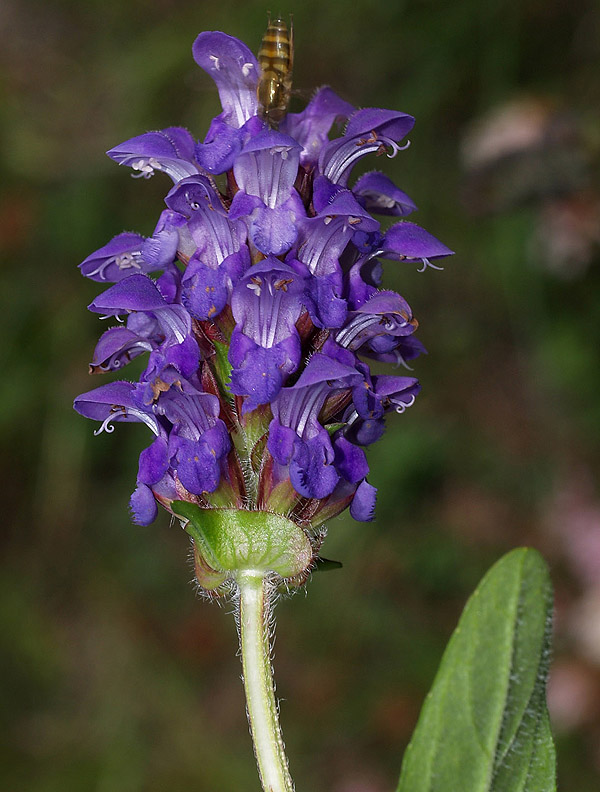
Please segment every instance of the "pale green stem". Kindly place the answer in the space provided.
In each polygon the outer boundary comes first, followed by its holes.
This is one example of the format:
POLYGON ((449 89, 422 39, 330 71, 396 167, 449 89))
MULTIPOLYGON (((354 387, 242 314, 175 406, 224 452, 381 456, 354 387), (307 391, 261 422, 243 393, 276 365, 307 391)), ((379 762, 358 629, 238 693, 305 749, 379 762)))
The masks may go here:
POLYGON ((261 781, 265 792, 293 792, 294 788, 289 771, 279 724, 277 703, 275 697, 270 654, 269 626, 270 606, 269 583, 262 572, 249 571, 238 573, 237 578, 239 589, 239 632, 248 717, 261 781))

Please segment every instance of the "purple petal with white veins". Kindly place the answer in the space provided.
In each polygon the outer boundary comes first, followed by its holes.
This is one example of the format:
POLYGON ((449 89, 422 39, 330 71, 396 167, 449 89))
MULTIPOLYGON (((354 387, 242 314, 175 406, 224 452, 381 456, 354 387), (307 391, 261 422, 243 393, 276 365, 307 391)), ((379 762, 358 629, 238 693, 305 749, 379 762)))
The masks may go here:
POLYGON ((295 370, 300 362, 301 352, 299 336, 295 324, 301 314, 304 277, 299 269, 272 257, 268 257, 250 268, 236 286, 232 296, 232 312, 237 324, 231 336, 229 359, 233 366, 231 377, 231 389, 235 394, 249 396, 244 405, 244 412, 274 399, 280 390, 285 375, 295 370))
POLYGON ((298 271, 288 264, 270 256, 249 268, 244 277, 237 285, 232 296, 232 312, 239 329, 256 343, 264 347, 269 347, 277 344, 295 331, 295 323, 301 313, 304 279, 298 271))
POLYGON ((319 171, 333 183, 345 186, 352 169, 358 160, 370 153, 394 155, 401 149, 397 142, 405 136, 414 124, 414 118, 404 113, 375 108, 368 108, 358 111, 350 118, 343 137, 332 141, 323 147, 319 156, 319 171))
POLYGON ((265 205, 273 209, 283 204, 289 199, 297 175, 301 146, 292 138, 284 134, 268 129, 262 131, 250 138, 235 161, 233 169, 236 181, 241 190, 250 195, 258 196, 265 205))
POLYGON ((205 31, 196 38, 192 49, 194 60, 216 83, 224 113, 231 126, 239 128, 251 117, 257 115, 257 101, 256 92, 259 74, 258 62, 247 46, 237 39, 224 33, 216 31, 205 31))
POLYGON ((202 206, 205 212, 214 211, 225 213, 220 199, 210 179, 204 175, 198 174, 186 178, 177 183, 168 193, 165 199, 166 205, 172 210, 189 219, 193 217, 202 206))
POLYGON ((298 258, 305 263, 311 273, 318 276, 325 275, 340 271, 339 259, 346 246, 356 232, 360 230, 368 232, 378 230, 379 224, 360 205, 349 190, 340 190, 333 197, 326 207, 315 217, 299 220, 299 243, 298 258))
POLYGON ((198 166, 194 157, 194 140, 188 131, 179 127, 171 127, 166 129, 147 133, 130 139, 108 151, 107 155, 121 165, 126 165, 138 172, 138 176, 148 178, 152 176, 155 170, 163 171, 169 175, 175 183, 188 176, 198 173, 198 166))
POLYGON ((219 196, 208 178, 201 176, 184 179, 170 191, 165 200, 169 207, 189 219, 187 230, 194 245, 195 252, 206 264, 215 268, 228 256, 239 251, 246 238, 246 226, 242 221, 232 222, 237 219, 234 213, 226 212, 219 196))
POLYGON ((170 422, 177 426, 177 432, 178 436, 197 441, 207 431, 215 425, 220 410, 218 398, 212 394, 198 392, 184 393, 177 387, 172 387, 166 392, 161 395, 157 408, 170 422))
POLYGON ((344 325, 335 335, 336 342, 345 348, 356 350, 373 338, 380 335, 397 336, 411 335, 416 330, 416 323, 413 319, 410 307, 400 295, 391 291, 377 291, 356 310, 348 313, 348 317, 344 325))

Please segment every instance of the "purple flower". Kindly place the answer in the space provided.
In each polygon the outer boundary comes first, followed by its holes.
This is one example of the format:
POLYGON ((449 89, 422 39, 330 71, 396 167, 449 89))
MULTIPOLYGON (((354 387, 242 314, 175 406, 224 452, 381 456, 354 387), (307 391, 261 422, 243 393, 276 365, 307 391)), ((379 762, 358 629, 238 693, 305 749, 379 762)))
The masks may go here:
POLYGON ((230 210, 230 218, 247 217, 250 241, 264 255, 280 255, 286 253, 296 241, 298 220, 305 215, 305 209, 299 196, 293 185, 297 177, 301 146, 290 137, 271 130, 261 130, 247 142, 235 160, 233 171, 239 190, 234 196, 230 210))
POLYGON ((107 244, 88 256, 79 266, 83 275, 97 281, 116 282, 133 274, 152 271, 142 254, 145 242, 144 237, 134 233, 125 232, 116 236, 107 244))
POLYGON ((199 169, 194 157, 194 142, 189 132, 182 128, 173 127, 155 132, 149 132, 130 139, 108 151, 107 155, 120 164, 133 168, 136 177, 150 178, 156 170, 163 171, 169 175, 175 183, 186 177, 197 173, 199 169))
POLYGON ((334 464, 335 454, 329 434, 318 419, 327 398, 333 396, 340 390, 347 391, 350 386, 359 379, 359 373, 354 368, 320 353, 314 353, 295 385, 283 389, 272 404, 274 418, 269 427, 268 449, 280 465, 289 465, 291 482, 298 493, 310 498, 324 498, 332 492, 342 473, 334 464))
POLYGON ((256 58, 242 42, 221 32, 204 32, 198 36, 193 46, 193 55, 198 65, 212 77, 217 87, 222 104, 223 112, 213 120, 203 143, 196 144, 196 157, 201 166, 207 171, 214 174, 223 173, 231 168, 243 142, 243 128, 249 120, 256 117, 258 107, 256 94, 259 70, 256 58))
POLYGON ((393 158, 402 148, 398 142, 404 138, 414 125, 414 118, 404 113, 376 108, 367 108, 358 111, 351 116, 343 137, 333 141, 324 146, 319 155, 319 170, 331 183, 345 186, 354 165, 369 153, 384 154, 393 158))
POLYGON ((232 334, 228 360, 234 365, 231 374, 231 391, 241 396, 247 395, 243 405, 243 412, 255 409, 259 405, 271 402, 278 394, 286 377, 297 369, 301 356, 301 343, 296 324, 302 310, 305 275, 271 256, 250 268, 243 279, 238 283, 233 293, 231 307, 236 324, 232 334))
POLYGON ((120 372, 133 359, 149 354, 137 383, 118 380, 77 397, 74 409, 101 424, 95 433, 112 432, 116 422, 142 422, 152 431, 152 443, 140 453, 136 485, 130 504, 133 521, 146 526, 156 517, 158 504, 170 511, 173 500, 186 500, 202 508, 256 509, 277 512, 314 528, 347 508, 357 520, 371 520, 377 491, 367 480, 369 469, 365 450, 382 436, 388 415, 403 412, 413 404, 421 387, 415 377, 371 372, 368 360, 404 365, 426 350, 414 335, 418 325, 405 298, 382 287, 383 260, 418 262, 425 269, 452 252, 417 224, 402 219, 383 232, 371 213, 403 219, 417 209, 412 199, 380 171, 369 171, 353 183, 353 166, 368 154, 396 156, 414 123, 412 115, 378 108, 356 110, 327 87, 320 88, 302 112, 285 116, 276 131, 259 115, 257 59, 243 43, 221 32, 200 33, 192 48, 195 61, 216 83, 222 107, 201 143, 177 126, 135 137, 108 151, 110 157, 146 179, 158 170, 167 173, 173 181, 151 237, 123 232, 82 261, 82 275, 110 285, 90 303, 90 310, 118 323, 102 332, 89 365, 91 373, 120 372), (346 123, 342 136, 331 129, 346 123))

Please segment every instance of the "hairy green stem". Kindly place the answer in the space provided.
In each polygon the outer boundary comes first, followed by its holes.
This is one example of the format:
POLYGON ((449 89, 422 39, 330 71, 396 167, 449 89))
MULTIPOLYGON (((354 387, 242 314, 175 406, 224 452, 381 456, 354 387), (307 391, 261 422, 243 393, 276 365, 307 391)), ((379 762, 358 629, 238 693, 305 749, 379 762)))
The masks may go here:
POLYGON ((278 709, 275 696, 271 662, 269 633, 270 605, 269 583, 263 572, 248 571, 238 573, 237 580, 239 588, 239 632, 248 717, 262 785, 265 792, 293 792, 294 788, 290 775, 278 718, 278 709))

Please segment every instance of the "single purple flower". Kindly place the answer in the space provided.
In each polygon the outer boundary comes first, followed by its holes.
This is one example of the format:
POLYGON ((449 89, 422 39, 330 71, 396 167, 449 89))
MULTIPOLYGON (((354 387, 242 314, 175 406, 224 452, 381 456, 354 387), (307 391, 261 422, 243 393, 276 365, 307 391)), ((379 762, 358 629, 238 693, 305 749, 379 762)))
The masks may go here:
POLYGON ((244 405, 244 411, 255 409, 259 405, 271 402, 279 393, 285 377, 297 369, 301 355, 300 337, 295 325, 301 313, 305 277, 301 272, 273 257, 269 257, 249 269, 245 276, 237 285, 232 296, 232 310, 236 325, 232 333, 229 358, 233 366, 231 377, 231 392, 240 395, 248 395, 244 405))
POLYGON ((223 173, 232 167, 235 158, 241 149, 244 137, 243 126, 251 119, 256 117, 258 107, 256 93, 259 69, 255 56, 242 42, 221 32, 204 32, 198 36, 193 46, 193 55, 198 65, 212 77, 217 87, 221 101, 223 112, 213 120, 203 143, 196 144, 196 157, 202 168, 213 174, 223 173))
POLYGON ((130 382, 122 381, 116 381, 83 394, 76 398, 74 404, 75 410, 86 417, 101 421, 101 426, 94 434, 99 434, 103 432, 113 433, 115 422, 141 422, 146 424, 157 437, 161 431, 160 423, 153 411, 141 403, 139 397, 139 387, 130 382))
POLYGON ((259 73, 258 62, 252 52, 240 40, 221 32, 207 31, 198 35, 193 45, 192 51, 194 59, 198 65, 212 77, 217 87, 223 110, 223 117, 233 127, 239 129, 252 117, 257 115, 257 102, 256 91, 259 73))
POLYGON ((215 395, 200 392, 186 393, 173 386, 159 397, 156 409, 158 413, 165 416, 172 425, 168 443, 172 464, 180 481, 189 492, 199 495, 205 492, 213 492, 218 486, 221 474, 221 460, 228 452, 231 446, 229 434, 222 420, 218 418, 220 408, 218 399, 215 395))
POLYGON ((281 255, 289 250, 297 239, 297 220, 305 214, 304 206, 293 186, 297 175, 301 146, 289 136, 270 130, 261 130, 247 142, 234 162, 233 172, 240 190, 235 194, 230 210, 230 217, 235 218, 246 216, 248 220, 249 236, 255 247, 263 254, 281 255))
POLYGON ((350 118, 343 137, 330 142, 321 151, 319 157, 319 170, 331 183, 346 186, 350 173, 356 163, 369 153, 384 154, 392 158, 404 147, 398 146, 398 141, 402 140, 414 126, 414 118, 404 113, 375 108, 368 108, 357 111, 350 118))
POLYGON ((346 390, 361 377, 355 369, 321 353, 314 353, 296 384, 282 389, 272 404, 273 418, 269 428, 268 448, 278 464, 290 466, 290 479, 297 492, 306 497, 323 498, 332 492, 340 476, 334 465, 335 454, 328 431, 320 424, 318 417, 326 399, 340 388, 346 390))
POLYGON ((119 164, 129 166, 135 171, 134 176, 138 178, 150 178, 156 170, 163 171, 169 175, 175 183, 188 176, 198 173, 199 169, 194 156, 194 142, 189 132, 183 128, 171 127, 160 131, 150 132, 130 139, 109 150, 106 154, 119 164))
POLYGON ((402 221, 390 227, 381 241, 381 248, 374 254, 389 259, 416 261, 422 261, 424 270, 430 264, 431 260, 442 258, 453 254, 453 251, 418 225, 408 221, 402 221))
POLYGON ((116 282, 136 273, 143 273, 152 271, 153 267, 148 265, 142 254, 145 242, 144 237, 135 233, 125 232, 116 236, 108 243, 87 257, 79 266, 83 275, 93 280, 109 282, 116 282))
POLYGON ((298 257, 307 267, 312 276, 307 282, 307 305, 313 321, 318 327, 339 327, 346 317, 346 302, 343 298, 343 273, 340 260, 344 251, 357 232, 362 231, 376 231, 380 225, 358 203, 349 190, 342 189, 338 191, 321 211, 314 217, 302 219, 299 224, 298 257))

